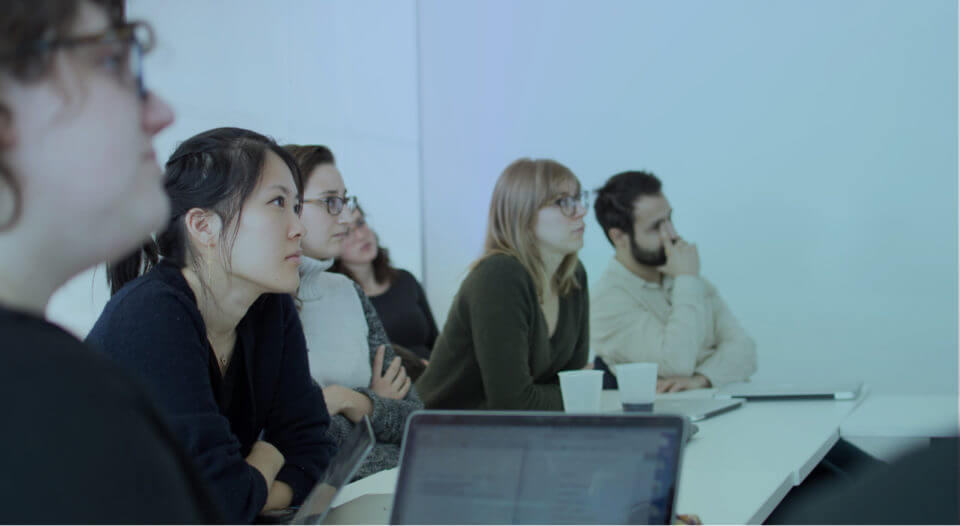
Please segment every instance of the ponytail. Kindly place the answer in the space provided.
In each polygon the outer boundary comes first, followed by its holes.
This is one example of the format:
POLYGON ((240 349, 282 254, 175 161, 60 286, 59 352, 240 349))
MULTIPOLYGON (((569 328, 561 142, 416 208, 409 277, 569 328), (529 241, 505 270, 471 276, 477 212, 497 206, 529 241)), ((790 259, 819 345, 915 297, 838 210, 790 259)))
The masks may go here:
POLYGON ((115 294, 127 283, 135 279, 157 265, 159 258, 159 250, 155 241, 151 239, 132 253, 120 260, 108 265, 107 274, 107 280, 111 290, 111 295, 115 294))

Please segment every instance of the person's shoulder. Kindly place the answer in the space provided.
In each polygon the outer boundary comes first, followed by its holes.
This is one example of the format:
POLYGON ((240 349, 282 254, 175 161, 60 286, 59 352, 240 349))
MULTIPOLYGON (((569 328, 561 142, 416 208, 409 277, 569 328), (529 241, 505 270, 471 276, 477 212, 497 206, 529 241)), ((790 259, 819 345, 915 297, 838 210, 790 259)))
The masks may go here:
POLYGON ((0 341, 4 341, 4 350, 6 354, 14 353, 21 350, 28 351, 32 348, 69 350, 78 348, 82 349, 86 348, 83 343, 60 327, 42 318, 29 314, 0 307, 0 341))
POLYGON ((395 286, 399 284, 409 286, 419 286, 420 284, 416 277, 410 272, 404 269, 397 268, 394 275, 393 284, 395 286))
POLYGON ((103 339, 118 332, 143 334, 151 331, 172 332, 180 332, 191 329, 199 330, 203 325, 202 316, 191 292, 160 278, 155 269, 130 282, 110 298, 97 321, 86 338, 87 342, 100 346, 103 339))
POLYGON ((599 296, 608 294, 615 290, 623 290, 623 279, 621 273, 622 265, 612 257, 607 266, 594 283, 592 289, 592 295, 599 296))
POLYGON ((707 296, 718 296, 719 294, 718 290, 712 282, 706 278, 701 276, 701 280, 703 281, 707 296))
POLYGON ((331 297, 348 293, 352 296, 356 283, 345 275, 334 272, 325 271, 313 273, 307 278, 301 278, 299 296, 302 302, 322 301, 331 297))
POLYGON ((505 254, 493 254, 484 257, 475 264, 461 285, 458 295, 461 299, 471 303, 522 301, 535 302, 537 294, 536 289, 532 276, 518 259, 513 256, 505 254))
POLYGON ((50 324, 27 323, 16 331, 11 331, 0 321, 0 336, 6 340, 4 352, 0 354, 0 368, 5 388, 10 388, 17 383, 22 383, 26 386, 46 385, 45 389, 54 389, 66 396, 63 402, 69 406, 70 400, 80 399, 115 400, 117 404, 128 395, 142 392, 124 369, 109 358, 60 328, 50 324), (55 375, 54 381, 50 381, 52 371, 66 371, 69 374, 55 375), (16 337, 10 338, 12 332, 16 332, 16 337))
MULTIPOLYGON (((3 405, 5 425, 20 432, 7 434, 0 461, 7 469, 6 474, 28 484, 30 480, 38 480, 57 491, 68 491, 59 510, 50 511, 50 518, 63 512, 63 519, 86 521, 84 513, 103 517, 104 510, 84 505, 83 498, 98 500, 102 497, 139 498, 141 503, 149 503, 149 495, 136 484, 124 486, 144 473, 164 483, 184 484, 185 476, 171 436, 166 429, 161 415, 142 385, 118 364, 67 334, 46 328, 34 332, 57 341, 57 346, 46 346, 36 340, 28 347, 6 348, 0 355, 0 383, 7 399, 3 405)), ((188 494, 189 489, 159 491, 188 494)), ((129 513, 136 511, 122 504, 119 509, 129 513)), ((146 515, 142 509, 133 517, 146 515)))
POLYGON ((189 289, 185 289, 185 284, 174 283, 168 273, 156 268, 127 284, 111 297, 104 310, 105 314, 116 310, 145 309, 155 313, 160 312, 167 314, 169 309, 185 311, 200 314, 196 302, 189 289))
POLYGON ((483 257, 475 263, 469 274, 469 279, 486 281, 490 280, 494 281, 506 279, 513 280, 518 278, 533 281, 529 273, 519 259, 512 255, 500 253, 495 253, 483 257))

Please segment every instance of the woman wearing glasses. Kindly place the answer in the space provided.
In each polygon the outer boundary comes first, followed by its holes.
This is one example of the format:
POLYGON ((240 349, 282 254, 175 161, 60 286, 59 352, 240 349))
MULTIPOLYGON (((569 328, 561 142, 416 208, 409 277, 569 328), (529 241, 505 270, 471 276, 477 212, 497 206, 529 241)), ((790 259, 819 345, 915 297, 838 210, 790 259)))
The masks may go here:
POLYGON ((374 308, 360 287, 344 276, 327 271, 341 251, 357 206, 355 197, 346 197, 346 186, 329 149, 318 145, 303 146, 289 145, 285 148, 293 154, 304 177, 304 205, 302 219, 307 232, 303 240, 304 257, 300 265, 301 282, 298 297, 302 303, 300 311, 309 350, 310 373, 323 389, 328 412, 332 415, 330 433, 338 445, 365 414, 369 415, 378 443, 358 472, 358 478, 397 465, 406 419, 410 413, 423 407, 400 360, 396 357, 374 308))
POLYGON ((491 202, 484 253, 464 280, 450 310, 443 330, 435 345, 428 368, 415 385, 428 408, 445 409, 559 410, 563 408, 557 373, 563 370, 584 368, 588 357, 588 291, 585 271, 576 254, 582 248, 587 199, 572 171, 553 160, 520 159, 508 166, 496 182, 491 202))
MULTIPOLYGON (((430 352, 438 335, 438 329, 422 286, 410 272, 393 267, 387 249, 380 246, 378 237, 368 222, 362 209, 358 208, 354 213, 348 236, 343 243, 341 252, 330 271, 346 275, 360 285, 373 304, 391 342, 398 346, 402 346, 415 355, 420 374, 430 357, 430 352)), ((408 368, 408 372, 415 381, 419 375, 408 368)))
POLYGON ((0 396, 4 431, 0 440, 0 471, 4 482, 0 498, 0 523, 207 523, 221 520, 207 488, 149 395, 125 371, 43 318, 52 292, 81 270, 129 251, 163 223, 168 207, 152 145, 153 137, 172 122, 173 115, 166 103, 143 88, 139 58, 151 46, 146 25, 112 24, 100 2, 8 0, 0 10, 0 396))
POLYGON ((322 475, 336 447, 325 435, 329 420, 321 392, 307 373, 307 351, 292 293, 297 290, 303 228, 299 216, 302 187, 296 164, 286 151, 261 134, 235 128, 220 128, 201 133, 181 143, 166 164, 165 187, 172 206, 164 229, 140 250, 111 266, 107 274, 114 293, 88 337, 89 342, 133 372, 150 388, 173 422, 173 428, 210 482, 231 523, 252 522, 258 513, 300 503, 322 475))

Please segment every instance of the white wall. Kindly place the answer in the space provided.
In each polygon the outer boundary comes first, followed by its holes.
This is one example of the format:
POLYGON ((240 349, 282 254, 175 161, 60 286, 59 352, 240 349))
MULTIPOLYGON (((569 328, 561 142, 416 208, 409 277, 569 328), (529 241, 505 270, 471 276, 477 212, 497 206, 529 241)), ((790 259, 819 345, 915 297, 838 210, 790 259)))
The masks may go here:
MULTIPOLYGON (((291 142, 328 144, 334 152, 350 193, 358 196, 372 223, 389 245, 394 262, 422 278, 416 54, 416 10, 413 0, 383 2, 344 0, 318 2, 307 0, 268 2, 254 0, 156 1, 128 0, 128 18, 148 20, 155 27, 159 47, 147 58, 146 84, 170 102, 177 115, 173 125, 158 136, 155 146, 162 163, 182 140, 202 131, 219 126, 240 126, 272 136, 282 144, 291 142)), ((102 270, 79 275, 53 296, 47 316, 82 337, 90 330, 109 296, 102 270)))
MULTIPOLYGON (((569 165, 591 189, 621 169, 650 169, 662 177, 682 235, 699 243, 704 270, 760 345, 760 378, 861 378, 882 392, 957 392, 957 9, 955 1, 667 1, 505 0, 307 1, 210 0, 202 2, 129 0, 129 15, 155 24, 161 45, 147 63, 147 83, 173 103, 178 121, 157 140, 161 159, 181 140, 216 125, 246 126, 285 141, 329 143, 335 151, 351 192, 359 195, 396 262, 423 278, 435 313, 441 324, 468 264, 480 251, 490 192, 501 169, 518 156, 551 156, 569 165)), ((55 296, 48 314, 83 336, 106 301, 102 272, 80 276, 55 296)), ((591 216, 582 257, 592 279, 599 276, 612 252, 591 216)))
MULTIPOLYGON (((598 187, 608 176, 626 169, 650 169, 663 179, 681 234, 699 244, 703 269, 759 344, 760 379, 816 378, 863 379, 880 392, 957 392, 957 5, 951 1, 661 1, 463 1, 423 0, 419 3, 422 132, 427 291, 436 314, 442 322, 468 263, 480 253, 490 192, 502 168, 519 156, 553 157, 571 167, 588 189, 598 187)), ((582 258, 592 279, 599 277, 612 253, 591 212, 582 258)))

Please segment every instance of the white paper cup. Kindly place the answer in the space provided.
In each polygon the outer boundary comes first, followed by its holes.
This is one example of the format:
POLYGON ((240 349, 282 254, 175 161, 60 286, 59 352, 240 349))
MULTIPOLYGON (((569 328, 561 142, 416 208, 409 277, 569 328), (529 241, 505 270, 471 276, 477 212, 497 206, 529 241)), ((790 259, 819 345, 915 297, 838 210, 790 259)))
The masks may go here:
POLYGON ((564 410, 569 413, 599 413, 601 409, 601 400, 603 380, 603 372, 594 370, 571 370, 558 373, 560 381, 564 410))
POLYGON ((652 411, 656 392, 658 364, 654 363, 630 363, 615 365, 620 396, 624 412, 637 411, 652 411))

